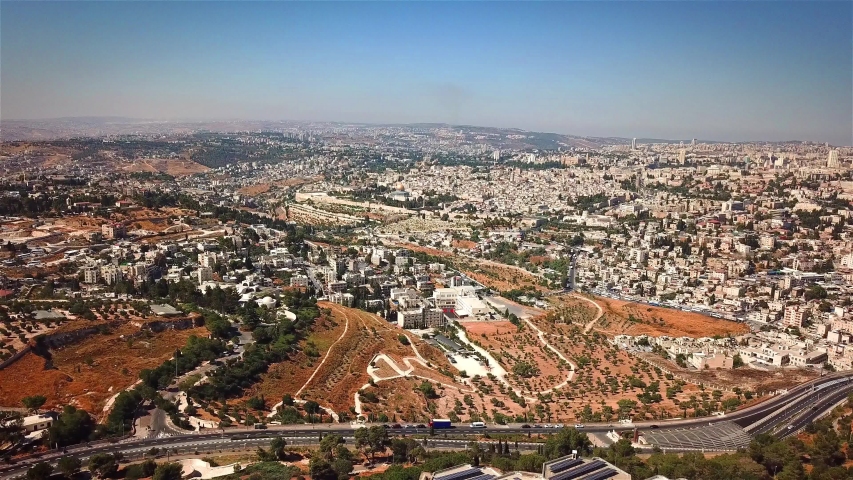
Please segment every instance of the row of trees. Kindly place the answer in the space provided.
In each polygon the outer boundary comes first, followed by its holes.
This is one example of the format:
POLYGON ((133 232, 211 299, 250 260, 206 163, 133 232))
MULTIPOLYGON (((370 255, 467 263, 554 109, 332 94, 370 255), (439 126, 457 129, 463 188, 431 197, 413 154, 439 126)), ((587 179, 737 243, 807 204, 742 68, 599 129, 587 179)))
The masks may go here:
POLYGON ((208 382, 194 387, 188 392, 191 397, 204 401, 221 400, 238 397, 260 379, 260 375, 266 371, 270 364, 284 361, 297 347, 299 341, 303 339, 320 313, 315 300, 309 293, 296 290, 288 290, 284 296, 284 301, 296 315, 295 322, 283 317, 270 326, 260 326, 257 309, 249 309, 243 312, 245 324, 254 330, 255 343, 246 347, 242 358, 231 360, 211 374, 208 382))
MULTIPOLYGON (((182 465, 178 463, 158 463, 150 459, 140 463, 128 466, 121 472, 124 479, 129 480, 136 480, 142 478, 150 478, 154 480, 182 480, 182 465)), ((75 457, 63 457, 57 463, 56 467, 46 462, 41 462, 30 468, 27 472, 27 480, 49 480, 55 472, 69 479, 74 478, 80 471, 83 466, 82 461, 75 457)), ((119 463, 123 458, 121 454, 109 454, 103 453, 94 455, 89 460, 86 466, 93 477, 102 479, 115 477, 119 475, 119 463)))

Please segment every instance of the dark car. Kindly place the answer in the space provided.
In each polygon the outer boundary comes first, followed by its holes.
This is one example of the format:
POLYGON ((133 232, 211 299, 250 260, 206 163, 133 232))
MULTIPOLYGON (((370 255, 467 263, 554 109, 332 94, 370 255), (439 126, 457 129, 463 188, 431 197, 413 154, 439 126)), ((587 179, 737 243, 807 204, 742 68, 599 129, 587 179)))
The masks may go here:
POLYGON ((522 427, 520 428, 527 429, 531 428, 532 427, 528 424, 524 424, 520 426, 522 427))
POLYGON ((391 427, 387 424, 383 424, 382 427, 386 429, 390 428, 391 427))
POLYGON ((422 424, 418 424, 417 423, 416 428, 426 428, 426 425, 422 424))
POLYGON ((394 423, 396 424, 392 424, 391 427, 393 429, 398 429, 402 428, 402 425, 398 423, 394 423))
POLYGON ((651 425, 650 428, 653 429, 657 429, 660 427, 657 425, 651 425))

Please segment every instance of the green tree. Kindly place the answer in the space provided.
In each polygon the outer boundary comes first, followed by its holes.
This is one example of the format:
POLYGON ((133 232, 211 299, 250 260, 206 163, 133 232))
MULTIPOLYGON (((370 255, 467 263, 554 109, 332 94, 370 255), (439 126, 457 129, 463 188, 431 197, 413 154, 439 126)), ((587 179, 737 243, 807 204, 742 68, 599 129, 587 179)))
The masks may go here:
POLYGON ((53 446, 57 446, 62 447, 82 442, 90 438, 95 426, 94 422, 86 411, 72 406, 66 406, 48 431, 48 443, 53 446))
POLYGON ((368 428, 363 427, 355 430, 355 441, 356 447, 371 455, 371 459, 375 459, 375 454, 384 452, 388 444, 388 434, 386 429, 381 426, 372 426, 368 428))
POLYGON ((58 471, 68 478, 72 477, 75 474, 79 471, 82 466, 82 463, 80 459, 76 457, 62 457, 58 462, 57 467, 58 471))
POLYGON ((136 480, 142 478, 151 478, 156 470, 157 464, 153 459, 148 459, 140 463, 128 466, 125 470, 125 479, 130 480, 136 480))
POLYGON ((270 446, 271 452, 277 460, 283 460, 286 456, 285 448, 286 446, 286 441, 281 437, 275 437, 271 442, 270 446))
POLYGON ((31 412, 37 412, 46 402, 46 397, 42 395, 34 395, 22 398, 22 403, 27 410, 31 412))
POLYGON ((337 458, 332 462, 331 467, 333 471, 337 474, 337 480, 344 480, 349 478, 349 475, 353 468, 353 464, 351 460, 343 458, 337 458))
POLYGON ((745 365, 743 360, 740 354, 735 354, 733 358, 733 368, 737 369, 742 367, 745 365))
POLYGON ((182 480, 182 465, 178 463, 164 463, 156 466, 152 480, 182 480))
POLYGON ((413 438, 395 439, 391 439, 392 461, 395 463, 405 463, 414 461, 414 455, 415 449, 420 446, 413 438))
POLYGON ((310 459, 309 464, 309 473, 311 476, 312 480, 338 480, 338 474, 332 467, 332 463, 325 458, 320 456, 315 456, 310 459))
POLYGON ((570 454, 573 450, 577 450, 579 454, 588 453, 591 449, 592 444, 586 433, 582 433, 573 428, 563 428, 556 434, 550 436, 546 441, 544 448, 544 453, 547 459, 553 459, 570 454))
POLYGON ((94 454, 89 460, 88 465, 89 471, 95 476, 102 479, 114 475, 118 469, 118 461, 114 455, 105 453, 94 454))
POLYGON ((334 459, 338 446, 344 443, 344 439, 340 435, 334 434, 328 434, 321 439, 319 446, 319 450, 329 462, 334 459))
POLYGON ((23 420, 19 413, 7 411, 0 411, 0 444, 15 444, 23 438, 22 428, 23 420))
POLYGON ((46 462, 39 462, 28 470, 26 475, 29 480, 48 480, 52 474, 54 469, 52 465, 46 462))
POLYGON ((303 407, 305 411, 306 412, 313 415, 314 414, 318 413, 320 410, 320 405, 316 401, 308 400, 310 401, 306 401, 303 407))
POLYGON ((438 395, 435 390, 431 382, 425 380, 418 386, 418 390, 423 394, 425 398, 430 399, 438 398, 438 395))
POLYGON ((527 378, 539 375, 540 371, 538 367, 530 362, 524 361, 519 361, 514 364, 512 368, 512 372, 516 375, 522 377, 527 378))

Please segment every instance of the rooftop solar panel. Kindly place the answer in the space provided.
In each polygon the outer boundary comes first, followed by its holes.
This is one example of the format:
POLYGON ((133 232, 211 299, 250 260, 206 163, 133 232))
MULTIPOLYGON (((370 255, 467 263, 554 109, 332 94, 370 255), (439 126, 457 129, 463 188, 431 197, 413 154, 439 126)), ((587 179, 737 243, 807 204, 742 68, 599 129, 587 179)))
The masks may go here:
POLYGON ((580 459, 567 459, 555 463, 547 467, 553 473, 557 473, 576 466, 581 464, 584 462, 580 459))
POLYGON ((482 475, 482 471, 477 468, 471 468, 466 470, 445 475, 439 476, 434 476, 434 480, 463 480, 471 478, 477 476, 482 475))
POLYGON ((483 474, 478 476, 467 479, 469 480, 492 480, 497 477, 496 476, 488 474, 483 474))
POLYGON ((583 476, 603 467, 605 463, 599 460, 594 461, 560 473, 552 478, 551 480, 572 480, 583 476))
POLYGON ((589 476, 583 478, 583 480, 604 480, 608 479, 617 475, 617 472, 612 469, 609 468, 596 472, 589 476))

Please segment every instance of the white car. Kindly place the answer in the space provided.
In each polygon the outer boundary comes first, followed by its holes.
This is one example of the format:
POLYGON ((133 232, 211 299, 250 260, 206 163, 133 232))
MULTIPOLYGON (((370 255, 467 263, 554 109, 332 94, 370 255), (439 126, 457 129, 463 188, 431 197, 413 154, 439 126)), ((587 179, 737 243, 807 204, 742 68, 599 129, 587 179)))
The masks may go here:
POLYGON ((575 424, 574 427, 576 429, 580 429, 584 428, 584 426, 586 425, 578 423, 580 424, 575 424))
POLYGON ((555 424, 554 427, 555 428, 561 429, 564 428, 564 424, 555 424))

